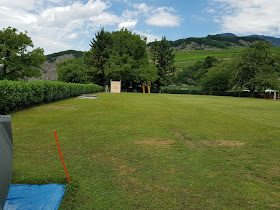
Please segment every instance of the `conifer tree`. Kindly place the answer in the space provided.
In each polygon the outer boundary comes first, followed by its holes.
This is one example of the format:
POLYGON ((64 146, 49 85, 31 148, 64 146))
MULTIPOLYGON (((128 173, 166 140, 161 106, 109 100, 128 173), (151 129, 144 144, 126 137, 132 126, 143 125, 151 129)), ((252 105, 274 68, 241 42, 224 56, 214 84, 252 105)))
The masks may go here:
POLYGON ((159 78, 156 82, 158 86, 167 85, 171 83, 171 79, 173 75, 175 72, 175 63, 174 59, 175 55, 173 54, 173 50, 170 45, 166 38, 167 37, 163 37, 161 41, 155 41, 152 45, 150 51, 152 55, 152 60, 156 66, 157 68, 159 78))
POLYGON ((92 40, 90 44, 91 48, 90 51, 85 53, 84 57, 85 63, 95 68, 95 83, 103 86, 105 83, 105 74, 104 70, 105 68, 105 64, 109 58, 111 53, 111 49, 113 42, 112 38, 112 34, 104 31, 103 27, 100 32, 98 32, 92 40))

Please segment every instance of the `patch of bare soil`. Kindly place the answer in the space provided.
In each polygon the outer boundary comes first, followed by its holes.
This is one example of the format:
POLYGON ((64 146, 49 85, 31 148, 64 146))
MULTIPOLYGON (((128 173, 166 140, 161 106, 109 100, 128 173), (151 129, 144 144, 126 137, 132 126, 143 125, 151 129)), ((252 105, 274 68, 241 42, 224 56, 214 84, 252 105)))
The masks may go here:
POLYGON ((128 165, 119 165, 118 164, 117 169, 119 173, 119 175, 122 175, 120 176, 130 174, 135 172, 136 170, 136 168, 132 168, 127 166, 128 165))
POLYGON ((269 205, 273 208, 279 209, 280 207, 280 203, 276 203, 275 204, 271 204, 269 205))
POLYGON ((279 176, 280 174, 280 167, 275 167, 270 170, 270 174, 273 176, 279 176))
POLYGON ((186 138, 183 134, 179 132, 175 132, 175 136, 180 137, 188 147, 194 149, 194 148, 199 149, 197 148, 196 147, 195 143, 190 140, 191 139, 186 138))
POLYGON ((134 144, 141 145, 172 145, 174 142, 174 140, 163 140, 159 141, 151 140, 146 140, 142 141, 135 141, 134 144))
POLYGON ((184 135, 183 134, 179 132, 175 132, 175 136, 179 137, 183 139, 185 139, 184 135))
POLYGON ((208 146, 223 146, 236 147, 245 145, 245 143, 244 142, 236 141, 200 141, 204 144, 208 146))

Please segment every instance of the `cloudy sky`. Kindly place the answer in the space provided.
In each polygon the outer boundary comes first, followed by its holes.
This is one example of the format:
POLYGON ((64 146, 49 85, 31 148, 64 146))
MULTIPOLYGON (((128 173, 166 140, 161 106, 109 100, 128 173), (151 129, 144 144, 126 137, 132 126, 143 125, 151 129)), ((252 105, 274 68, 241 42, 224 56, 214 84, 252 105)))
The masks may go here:
POLYGON ((114 31, 119 29, 125 27, 139 34, 144 35, 151 41, 156 39, 160 40, 162 36, 166 36, 168 40, 173 40, 190 37, 200 37, 223 32, 230 32, 239 35, 259 34, 280 37, 280 0, 167 0, 0 0, 0 30, 9 26, 16 28, 20 31, 27 31, 36 46, 44 49, 46 54, 71 49, 84 51, 89 49, 89 45, 90 41, 99 30, 104 27, 106 31, 114 31))

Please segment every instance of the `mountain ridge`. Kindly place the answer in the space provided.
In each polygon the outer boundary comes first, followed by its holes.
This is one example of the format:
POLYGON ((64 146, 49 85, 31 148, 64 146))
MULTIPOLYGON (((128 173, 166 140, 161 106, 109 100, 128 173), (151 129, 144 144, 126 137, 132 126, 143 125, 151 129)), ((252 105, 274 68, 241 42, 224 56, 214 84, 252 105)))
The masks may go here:
MULTIPOLYGON (((268 42, 272 44, 273 44, 274 47, 280 47, 280 38, 272 37, 273 36, 259 35, 249 35, 246 37, 254 37, 259 38, 268 42)), ((223 33, 221 34, 217 34, 224 37, 238 37, 235 34, 231 33, 223 33)))

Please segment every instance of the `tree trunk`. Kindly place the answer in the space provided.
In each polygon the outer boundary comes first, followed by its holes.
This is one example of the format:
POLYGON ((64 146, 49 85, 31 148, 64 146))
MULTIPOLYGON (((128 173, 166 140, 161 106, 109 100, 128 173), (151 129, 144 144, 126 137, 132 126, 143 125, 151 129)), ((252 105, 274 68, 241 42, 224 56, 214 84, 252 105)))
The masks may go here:
POLYGON ((252 87, 250 90, 250 97, 254 97, 255 87, 252 87))

